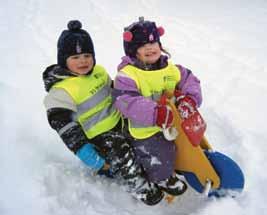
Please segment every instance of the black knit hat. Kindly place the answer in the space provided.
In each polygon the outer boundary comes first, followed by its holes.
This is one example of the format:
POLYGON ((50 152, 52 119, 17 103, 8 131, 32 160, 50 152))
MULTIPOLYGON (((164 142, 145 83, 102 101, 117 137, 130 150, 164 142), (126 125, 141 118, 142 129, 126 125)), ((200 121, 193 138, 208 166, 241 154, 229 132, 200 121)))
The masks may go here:
POLYGON ((124 50, 126 55, 132 57, 136 57, 136 53, 138 48, 146 44, 146 43, 150 43, 159 42, 159 43, 161 47, 160 39, 160 35, 161 37, 164 33, 164 29, 161 27, 157 27, 155 23, 150 21, 145 21, 143 17, 139 17, 139 21, 133 23, 129 26, 125 28, 124 27, 123 40, 124 50))
POLYGON ((93 43, 91 38, 87 31, 83 30, 81 22, 77 20, 71 20, 73 21, 69 21, 68 26, 67 24, 68 30, 64 30, 61 34, 58 40, 57 49, 57 56, 58 64, 64 68, 66 68, 66 61, 69 56, 86 53, 91 53, 93 57, 94 61, 94 65, 95 63, 95 55, 93 43))

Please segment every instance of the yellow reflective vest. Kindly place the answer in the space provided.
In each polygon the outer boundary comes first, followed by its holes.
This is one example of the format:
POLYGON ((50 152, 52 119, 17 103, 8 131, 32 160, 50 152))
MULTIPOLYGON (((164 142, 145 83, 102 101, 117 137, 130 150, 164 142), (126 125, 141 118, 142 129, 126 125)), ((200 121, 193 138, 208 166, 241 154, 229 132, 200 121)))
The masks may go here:
MULTIPOLYGON (((149 98, 155 101, 159 100, 161 95, 166 91, 173 91, 176 85, 180 80, 181 78, 179 69, 175 65, 168 61, 168 66, 162 69, 158 70, 148 71, 140 69, 131 65, 125 66, 121 71, 134 80, 141 95, 147 98, 149 98)), ((160 128, 157 126, 147 126, 139 124, 129 119, 129 130, 132 136, 138 139, 144 139, 149 137, 160 131, 160 128)))
POLYGON ((94 68, 90 75, 71 77, 57 83, 52 88, 60 88, 65 90, 72 98, 77 107, 77 111, 76 116, 78 122, 79 122, 88 138, 92 138, 113 128, 118 122, 120 118, 120 114, 113 105, 111 94, 111 80, 104 68, 96 64, 94 68))

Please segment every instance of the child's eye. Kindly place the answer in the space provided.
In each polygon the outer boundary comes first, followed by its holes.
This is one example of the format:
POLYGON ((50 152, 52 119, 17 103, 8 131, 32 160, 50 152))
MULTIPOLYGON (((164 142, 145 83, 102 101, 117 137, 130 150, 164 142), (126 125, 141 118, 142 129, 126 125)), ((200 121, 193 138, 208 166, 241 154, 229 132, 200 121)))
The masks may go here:
POLYGON ((73 59, 78 59, 79 57, 80 56, 75 56, 77 55, 70 57, 73 59))
POLYGON ((84 54, 84 57, 88 58, 92 57, 92 54, 84 54))

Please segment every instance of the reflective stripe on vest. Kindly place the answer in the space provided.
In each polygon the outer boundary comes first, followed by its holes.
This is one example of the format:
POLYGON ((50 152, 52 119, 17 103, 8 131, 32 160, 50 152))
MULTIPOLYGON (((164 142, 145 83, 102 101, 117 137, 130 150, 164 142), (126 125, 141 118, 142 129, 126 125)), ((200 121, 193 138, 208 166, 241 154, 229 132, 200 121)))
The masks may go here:
POLYGON ((73 100, 77 107, 77 112, 75 116, 77 121, 79 122, 88 138, 92 138, 113 128, 118 122, 120 118, 120 115, 113 105, 111 94, 111 81, 108 75, 103 67, 96 65, 94 69, 90 75, 84 76, 71 77, 57 83, 52 87, 56 88, 60 88, 66 90, 73 100))
POLYGON ((88 109, 90 109, 94 107, 94 106, 102 101, 107 97, 110 95, 111 91, 110 87, 108 84, 101 89, 94 95, 89 99, 78 105, 77 110, 77 114, 80 115, 88 111, 88 109))
MULTIPOLYGON (((173 64, 169 62, 167 67, 159 70, 148 71, 142 70, 131 65, 125 66, 121 71, 127 75, 134 80, 141 95, 154 101, 158 101, 161 96, 165 91, 169 91, 173 92, 177 83, 180 81, 180 72, 178 68, 173 64)), ((146 126, 129 119, 129 130, 132 136, 138 139, 144 139, 149 137, 153 135, 161 130, 158 126, 146 126)))

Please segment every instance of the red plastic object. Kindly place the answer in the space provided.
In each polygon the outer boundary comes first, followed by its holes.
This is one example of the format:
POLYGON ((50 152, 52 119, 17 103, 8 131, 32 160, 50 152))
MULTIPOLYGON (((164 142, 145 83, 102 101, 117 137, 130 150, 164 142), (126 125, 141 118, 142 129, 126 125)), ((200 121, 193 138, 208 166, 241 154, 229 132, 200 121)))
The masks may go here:
POLYGON ((198 111, 196 110, 194 113, 187 118, 183 120, 181 126, 189 140, 193 146, 198 146, 203 136, 207 126, 204 120, 198 111))

